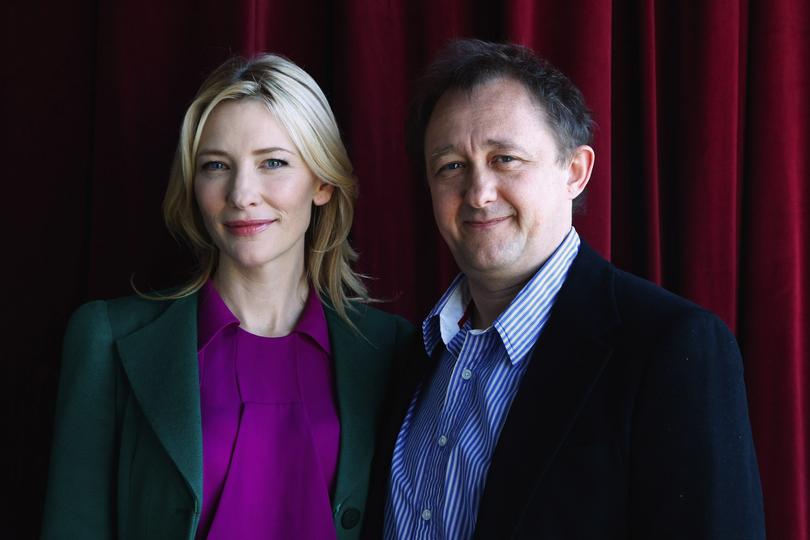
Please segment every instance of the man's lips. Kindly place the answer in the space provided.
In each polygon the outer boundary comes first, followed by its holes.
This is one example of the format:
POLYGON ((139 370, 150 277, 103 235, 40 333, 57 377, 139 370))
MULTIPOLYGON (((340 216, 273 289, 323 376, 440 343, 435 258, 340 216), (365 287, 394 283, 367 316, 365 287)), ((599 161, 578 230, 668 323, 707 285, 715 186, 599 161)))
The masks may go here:
POLYGON ((277 220, 237 220, 225 222, 224 224, 228 232, 237 236, 249 236, 260 233, 268 228, 268 227, 277 220))
POLYGON ((486 219, 464 220, 464 225, 476 229, 486 229, 494 227, 503 222, 509 219, 512 216, 504 216, 502 217, 492 218, 486 219))

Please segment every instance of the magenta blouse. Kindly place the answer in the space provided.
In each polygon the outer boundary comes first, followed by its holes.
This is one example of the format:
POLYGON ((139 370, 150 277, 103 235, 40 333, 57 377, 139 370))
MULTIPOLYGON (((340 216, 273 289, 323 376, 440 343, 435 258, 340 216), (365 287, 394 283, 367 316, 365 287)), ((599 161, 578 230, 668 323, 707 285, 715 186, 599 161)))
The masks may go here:
POLYGON ((312 290, 297 327, 287 336, 270 338, 253 335, 239 328, 239 323, 210 281, 200 290, 198 313, 198 348, 203 446, 203 501, 197 539, 256 539, 281 538, 336 539, 329 496, 334 484, 338 456, 339 430, 327 325, 318 295, 312 290))

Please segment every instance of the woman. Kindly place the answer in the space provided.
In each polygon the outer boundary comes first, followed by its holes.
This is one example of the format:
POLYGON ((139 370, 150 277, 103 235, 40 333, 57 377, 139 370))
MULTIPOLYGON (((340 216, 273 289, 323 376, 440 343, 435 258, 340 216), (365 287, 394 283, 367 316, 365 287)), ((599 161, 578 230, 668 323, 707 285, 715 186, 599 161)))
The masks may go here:
POLYGON ((361 281, 348 265, 356 256, 346 240, 351 226, 356 185, 331 109, 314 79, 288 60, 265 54, 250 61, 230 60, 207 79, 186 113, 163 209, 168 228, 191 245, 200 261, 200 271, 188 285, 162 298, 136 297, 87 303, 74 314, 67 329, 58 400, 43 536, 81 538, 356 538, 360 529, 379 410, 393 357, 412 339, 413 330, 405 321, 361 304, 369 298, 361 281))

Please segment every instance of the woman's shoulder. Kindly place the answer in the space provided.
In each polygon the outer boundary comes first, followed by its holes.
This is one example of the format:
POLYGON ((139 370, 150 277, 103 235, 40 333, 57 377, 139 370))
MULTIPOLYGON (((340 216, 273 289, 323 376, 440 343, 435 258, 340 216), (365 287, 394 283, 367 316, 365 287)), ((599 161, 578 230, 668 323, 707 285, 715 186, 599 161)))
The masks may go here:
POLYGON ((132 295, 117 298, 93 300, 81 305, 73 312, 68 323, 67 334, 84 334, 96 332, 104 332, 109 333, 111 338, 115 339, 133 332, 142 327, 156 320, 168 310, 187 303, 196 302, 196 295, 192 295, 179 299, 159 297, 147 298, 136 295, 132 295))

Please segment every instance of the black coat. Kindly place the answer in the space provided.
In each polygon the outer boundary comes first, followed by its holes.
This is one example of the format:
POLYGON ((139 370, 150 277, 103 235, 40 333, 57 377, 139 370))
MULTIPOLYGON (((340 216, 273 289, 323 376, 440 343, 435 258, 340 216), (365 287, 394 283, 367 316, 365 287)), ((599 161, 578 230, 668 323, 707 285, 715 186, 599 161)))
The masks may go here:
MULTIPOLYGON (((759 539, 765 536, 760 481, 747 410, 742 361, 734 336, 715 315, 646 281, 616 269, 583 243, 532 354, 530 363, 508 415, 493 456, 479 508, 475 533, 477 539, 714 539, 759 539)), ((363 537, 380 539, 393 445, 417 383, 432 373, 436 362, 419 353, 415 345, 411 364, 400 366, 399 385, 391 394, 391 413, 377 449, 363 537)))

